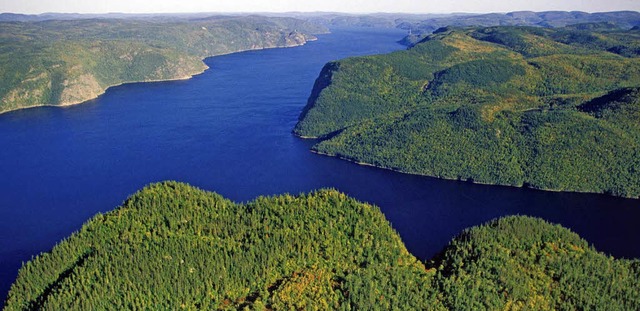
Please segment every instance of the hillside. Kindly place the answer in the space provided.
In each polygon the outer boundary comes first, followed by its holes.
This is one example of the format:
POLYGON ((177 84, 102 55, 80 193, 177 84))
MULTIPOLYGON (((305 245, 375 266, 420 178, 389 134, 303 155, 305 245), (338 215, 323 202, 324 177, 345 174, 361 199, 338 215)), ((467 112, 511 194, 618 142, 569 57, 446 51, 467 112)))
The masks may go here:
POLYGON ((437 271, 431 284, 446 309, 451 310, 637 310, 640 306, 640 261, 617 260, 597 252, 576 234, 558 225, 552 225, 540 219, 522 216, 510 216, 468 229, 455 238, 437 257, 426 266, 437 271))
POLYGON ((399 238, 377 208, 358 202, 330 189, 296 197, 286 195, 268 198, 259 198, 249 204, 235 204, 215 194, 202 191, 183 184, 164 183, 150 186, 129 198, 120 208, 104 215, 99 215, 85 225, 79 232, 55 247, 52 253, 40 256, 25 266, 9 294, 5 310, 38 309, 77 310, 108 309, 189 309, 242 309, 245 305, 260 310, 267 306, 277 309, 337 309, 341 305, 373 303, 382 295, 404 297, 402 301, 388 300, 407 310, 422 307, 429 296, 412 287, 400 287, 410 281, 425 283, 431 279, 421 263, 408 253, 399 238), (410 302, 407 298, 412 294, 417 295, 410 302))
POLYGON ((603 193, 627 197, 640 197, 640 132, 638 125, 640 75, 640 35, 638 31, 575 26, 552 29, 528 27, 442 28, 410 49, 386 55, 353 58, 327 64, 322 71, 294 132, 299 136, 322 138, 313 148, 317 152, 408 173, 491 184, 534 187, 538 189, 603 193))
POLYGON ((49 253, 39 255, 23 267, 9 294, 4 310, 168 309, 269 310, 390 310, 533 309, 591 309, 630 310, 640 308, 640 264, 636 261, 616 260, 597 252, 575 234, 564 228, 528 217, 508 217, 465 231, 426 266, 408 253, 397 235, 377 208, 354 200, 334 190, 322 190, 307 195, 263 197, 246 204, 236 204, 217 195, 174 182, 150 185, 127 199, 120 208, 90 220, 81 230, 59 244, 49 253))
POLYGON ((301 20, 290 18, 271 18, 255 16, 239 17, 213 17, 194 20, 161 18, 155 19, 101 19, 49 20, 33 22, 0 22, 0 112, 30 107, 46 105, 62 106, 80 103, 97 97, 109 87, 123 83, 179 79, 186 79, 207 69, 201 59, 211 56, 246 50, 279 47, 298 46, 316 38, 311 34, 326 32, 326 29, 301 20))

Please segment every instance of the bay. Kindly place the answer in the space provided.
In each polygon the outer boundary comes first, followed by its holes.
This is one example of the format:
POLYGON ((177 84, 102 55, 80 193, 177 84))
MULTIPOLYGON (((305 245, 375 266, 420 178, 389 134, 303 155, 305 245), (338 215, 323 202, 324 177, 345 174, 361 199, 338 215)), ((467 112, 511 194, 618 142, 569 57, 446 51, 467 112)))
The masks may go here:
POLYGON ((291 133, 315 80, 325 62, 352 56, 384 53, 405 48, 395 42, 405 36, 403 31, 384 29, 335 29, 332 34, 318 36, 319 40, 298 48, 252 51, 210 58, 205 61, 212 69, 189 80, 166 82, 129 84, 111 88, 98 99, 80 105, 63 108, 45 107, 12 112, 0 116, 0 299, 4 298, 21 264, 40 252, 47 251, 97 213, 112 210, 131 194, 149 183, 170 180, 185 182, 240 202, 251 200, 260 195, 295 194, 330 187, 379 206, 413 254, 423 259, 431 257, 462 229, 502 216, 515 214, 537 216, 570 228, 595 245, 597 249, 617 257, 640 258, 640 201, 590 194, 544 192, 518 188, 480 185, 403 174, 355 164, 309 152, 313 142, 294 137, 291 133))

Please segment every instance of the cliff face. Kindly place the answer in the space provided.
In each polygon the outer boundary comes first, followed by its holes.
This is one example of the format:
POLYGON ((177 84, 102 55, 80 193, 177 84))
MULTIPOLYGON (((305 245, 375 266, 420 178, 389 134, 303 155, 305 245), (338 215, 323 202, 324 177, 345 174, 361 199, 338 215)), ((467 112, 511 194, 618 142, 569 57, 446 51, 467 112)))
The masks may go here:
POLYGON ((167 80, 186 79, 207 69, 202 58, 247 50, 298 46, 316 38, 311 33, 326 33, 325 29, 295 19, 250 17, 230 17, 178 22, 147 22, 132 20, 93 20, 53 21, 34 23, 2 23, 0 42, 5 51, 0 57, 0 112, 45 105, 58 106, 78 104, 97 97, 109 87, 125 83, 167 80))
POLYGON ((306 126, 310 122, 299 122, 308 118, 313 118, 313 116, 308 116, 309 112, 316 104, 320 95, 324 89, 331 85, 334 72, 339 69, 339 62, 330 62, 325 65, 321 71, 318 77, 315 81, 311 94, 307 102, 307 104, 304 108, 299 117, 299 121, 293 131, 296 135, 307 138, 317 138, 313 136, 305 136, 306 133, 309 132, 306 126))

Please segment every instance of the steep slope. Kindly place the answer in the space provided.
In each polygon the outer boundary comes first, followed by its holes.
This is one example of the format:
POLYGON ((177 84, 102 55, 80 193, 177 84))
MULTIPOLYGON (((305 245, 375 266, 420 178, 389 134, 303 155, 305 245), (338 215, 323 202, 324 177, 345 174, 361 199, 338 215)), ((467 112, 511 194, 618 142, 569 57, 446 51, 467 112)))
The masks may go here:
POLYGON ((124 83, 188 78, 203 71, 207 68, 201 59, 211 56, 246 50, 300 45, 314 39, 312 33, 325 33, 325 29, 297 19, 248 16, 244 17, 217 17, 195 20, 161 20, 109 19, 55 20, 36 22, 0 22, 0 112, 43 105, 68 105, 80 103, 96 97, 104 92, 108 87, 124 83))
POLYGON ((626 88, 625 111, 637 109, 640 83, 640 35, 634 31, 595 31, 572 28, 548 29, 525 27, 492 27, 488 28, 443 28, 408 50, 385 55, 348 59, 328 64, 322 72, 294 131, 299 136, 324 138, 313 149, 318 152, 409 173, 484 183, 532 187, 541 189, 606 193, 619 196, 640 197, 640 145, 637 113, 614 119, 598 117, 580 107, 591 101, 607 101, 626 88))
POLYGON ((353 200, 333 190, 322 190, 307 195, 260 198, 247 204, 235 204, 217 195, 174 182, 150 185, 129 198, 120 208, 91 220, 78 232, 59 244, 49 253, 39 255, 23 267, 9 294, 4 310, 183 309, 256 310, 374 310, 549 309, 588 309, 631 310, 640 307, 640 266, 637 261, 615 260, 597 252, 570 230, 528 217, 508 217, 466 231, 452 241, 438 257, 425 266, 408 253, 397 235, 377 208, 353 200))

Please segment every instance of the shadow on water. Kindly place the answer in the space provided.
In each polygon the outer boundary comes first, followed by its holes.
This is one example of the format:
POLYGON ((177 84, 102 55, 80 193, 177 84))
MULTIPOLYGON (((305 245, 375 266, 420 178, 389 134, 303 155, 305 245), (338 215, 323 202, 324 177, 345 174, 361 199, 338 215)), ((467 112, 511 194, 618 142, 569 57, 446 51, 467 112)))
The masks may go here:
POLYGON ((109 211, 120 204, 126 197, 149 183, 165 180, 177 180, 219 193, 235 201, 248 201, 260 195, 307 192, 319 188, 332 187, 364 201, 378 205, 399 233, 411 252, 424 260, 436 253, 455 235, 463 229, 500 216, 517 214, 537 216, 570 227, 602 251, 621 257, 640 257, 640 200, 628 200, 598 195, 544 192, 517 188, 487 186, 408 175, 359 165, 309 152, 312 142, 294 137, 291 132, 306 102, 316 78, 326 62, 351 56, 384 53, 404 48, 396 43, 405 34, 397 30, 363 29, 356 30, 342 29, 299 48, 244 52, 207 59, 210 70, 188 81, 130 84, 112 88, 101 97, 88 103, 66 108, 37 108, 0 115, 0 287, 0 298, 4 297, 21 264, 39 252, 46 251, 96 213, 109 211))

